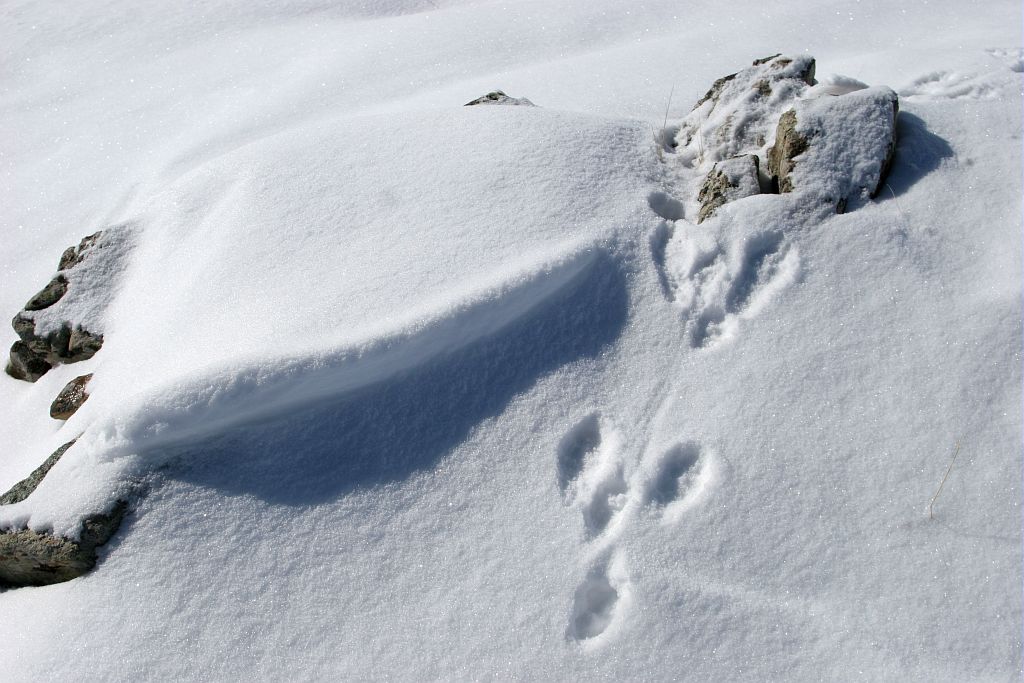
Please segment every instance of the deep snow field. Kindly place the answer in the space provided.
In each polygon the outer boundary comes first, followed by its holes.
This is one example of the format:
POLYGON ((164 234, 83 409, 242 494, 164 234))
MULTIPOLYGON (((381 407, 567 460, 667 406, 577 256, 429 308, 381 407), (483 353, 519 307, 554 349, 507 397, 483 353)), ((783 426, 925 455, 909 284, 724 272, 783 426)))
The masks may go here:
POLYGON ((0 315, 13 317, 53 275, 62 250, 102 228, 115 245, 52 312, 102 327, 105 345, 91 360, 57 367, 33 384, 0 375, 0 492, 22 479, 64 442, 79 439, 28 499, 0 507, 0 526, 75 535, 82 519, 130 495, 132 509, 92 573, 63 584, 0 591, 2 680, 1017 680, 1022 666, 1021 361, 1022 14, 1017 0, 586 2, 399 0, 50 3, 0 0, 0 315), (697 226, 693 152, 661 146, 715 79, 777 52, 816 57, 819 82, 888 85, 900 95, 899 143, 884 192, 836 216, 804 211, 785 194, 744 198, 697 226), (66 423, 49 418, 49 404, 69 379, 92 372, 89 401, 66 423), (461 106, 497 87, 538 107, 461 106), (928 507, 959 442, 961 449, 929 519, 928 507))

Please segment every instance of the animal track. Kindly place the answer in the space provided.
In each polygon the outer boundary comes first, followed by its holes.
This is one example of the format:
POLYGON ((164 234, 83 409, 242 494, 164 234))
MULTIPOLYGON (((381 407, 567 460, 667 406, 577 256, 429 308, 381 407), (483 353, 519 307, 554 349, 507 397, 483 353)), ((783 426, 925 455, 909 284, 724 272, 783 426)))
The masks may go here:
POLYGON ((557 472, 559 488, 565 496, 570 483, 577 479, 582 471, 587 455, 597 450, 601 443, 599 417, 597 413, 591 413, 578 422, 563 438, 558 447, 557 472))
POLYGON ((676 445, 664 454, 662 458, 655 476, 651 482, 646 500, 656 505, 665 505, 679 498, 681 491, 685 491, 690 482, 683 483, 683 478, 687 477, 700 458, 700 448, 693 444, 676 445))
POLYGON ((714 473, 713 458, 696 443, 688 442, 675 445, 665 451, 656 462, 653 475, 649 480, 646 491, 645 502, 663 510, 663 522, 677 522, 682 514, 698 501, 711 482, 714 473))
POLYGON ((619 459, 616 438, 602 440, 601 417, 596 413, 591 413, 580 420, 563 438, 558 447, 557 468, 558 483, 565 503, 580 508, 588 536, 596 536, 605 530, 613 518, 625 505, 626 482, 622 464, 619 459))
POLYGON ((610 470, 598 481, 583 508, 583 517, 588 534, 595 537, 607 528, 614 516, 625 507, 627 487, 621 464, 614 464, 610 470))
POLYGON ((567 637, 575 641, 586 641, 604 633, 613 621, 622 596, 629 587, 620 558, 601 559, 594 565, 575 592, 567 637))
POLYGON ((665 264, 671 263, 676 268, 659 268, 664 288, 669 292, 668 298, 682 308, 692 346, 700 348, 734 336, 741 320, 753 318, 783 289, 796 280, 799 274, 799 258, 797 250, 789 245, 780 232, 765 232, 739 240, 725 249, 707 233, 684 235, 671 253, 666 251, 665 264))
MULTIPOLYGON (((999 85, 993 73, 965 73, 953 71, 935 71, 916 78, 906 87, 900 90, 900 97, 918 97, 926 99, 991 99, 999 96, 999 85)), ((1011 70, 1016 71, 1015 64, 1008 64, 1011 70)))
MULTIPOLYGON (((569 640, 582 643, 604 634, 624 608, 623 596, 628 595, 630 580, 623 553, 618 550, 619 539, 630 531, 635 515, 629 513, 643 506, 660 512, 663 522, 675 522, 702 497, 713 477, 713 457, 695 442, 679 443, 663 451, 627 478, 627 462, 622 457, 618 433, 597 411, 583 416, 566 434, 557 445, 556 472, 558 485, 564 504, 580 511, 586 532, 586 547, 590 548, 589 568, 573 595, 566 636, 569 640)), ((740 300, 751 297, 754 288, 741 284, 734 287, 740 300)), ((755 261, 761 257, 753 250, 750 257, 755 261)))

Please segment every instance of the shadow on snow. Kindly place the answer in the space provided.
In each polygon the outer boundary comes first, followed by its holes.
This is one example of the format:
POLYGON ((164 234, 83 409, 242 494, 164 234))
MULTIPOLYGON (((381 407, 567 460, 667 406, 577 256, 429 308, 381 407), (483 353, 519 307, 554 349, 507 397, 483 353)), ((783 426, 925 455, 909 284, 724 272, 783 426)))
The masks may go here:
POLYGON ((595 357, 619 336, 627 318, 628 298, 623 267, 603 254, 572 285, 495 334, 374 385, 301 409, 270 421, 238 427, 202 443, 178 447, 168 454, 176 464, 168 473, 174 478, 231 493, 248 493, 275 504, 306 505, 336 498, 353 490, 403 480, 412 473, 431 467, 465 439, 482 420, 498 415, 516 395, 530 388, 544 375, 568 363, 595 357))

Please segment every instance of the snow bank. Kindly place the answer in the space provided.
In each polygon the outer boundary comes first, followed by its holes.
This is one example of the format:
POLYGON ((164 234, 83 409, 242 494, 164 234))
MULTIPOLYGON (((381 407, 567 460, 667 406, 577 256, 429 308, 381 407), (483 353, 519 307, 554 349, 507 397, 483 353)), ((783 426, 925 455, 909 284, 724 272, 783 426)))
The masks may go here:
POLYGON ((6 39, 5 173, 0 302, 12 315, 51 275, 60 250, 104 226, 131 224, 134 248, 102 318, 107 341, 98 355, 29 384, 0 377, 1 479, 13 484, 80 431, 97 449, 72 448, 24 505, 6 509, 4 521, 63 528, 83 508, 148 485, 94 573, 61 585, 0 593, 1 650, 11 681, 67 677, 201 679, 826 679, 1005 680, 1021 670, 1020 366, 1020 222, 1019 43, 1019 4, 996 0, 979 13, 961 3, 818 2, 766 9, 762 3, 611 3, 395 3, 219 3, 128 12, 118 3, 14 6, 0 29, 6 39), (861 83, 890 83, 901 95, 900 138, 887 192, 842 216, 805 211, 785 196, 750 196, 724 205, 698 227, 693 199, 704 174, 690 143, 673 156, 656 127, 682 119, 716 76, 778 50, 809 53, 849 79, 816 78, 853 98, 861 83), (45 409, 68 378, 95 371, 93 396, 67 424, 52 422, 45 409), (497 85, 544 107, 460 107, 497 85), (962 448, 930 521, 925 510, 958 440, 962 448))

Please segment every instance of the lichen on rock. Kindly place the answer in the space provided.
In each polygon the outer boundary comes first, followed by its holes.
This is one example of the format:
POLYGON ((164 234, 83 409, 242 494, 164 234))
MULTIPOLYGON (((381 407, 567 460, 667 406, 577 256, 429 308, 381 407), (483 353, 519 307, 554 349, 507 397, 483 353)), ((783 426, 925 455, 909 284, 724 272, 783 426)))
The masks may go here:
POLYGON ((75 378, 65 386, 51 404, 50 411, 51 418, 62 420, 67 420, 84 404, 89 395, 86 388, 93 375, 89 373, 75 378))
POLYGON ((75 444, 76 440, 71 440, 60 447, 48 457, 46 461, 34 470, 24 479, 20 481, 0 497, 0 505, 11 504, 23 501, 34 491, 45 476, 67 451, 75 444))

